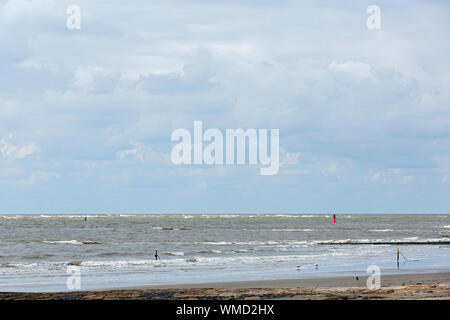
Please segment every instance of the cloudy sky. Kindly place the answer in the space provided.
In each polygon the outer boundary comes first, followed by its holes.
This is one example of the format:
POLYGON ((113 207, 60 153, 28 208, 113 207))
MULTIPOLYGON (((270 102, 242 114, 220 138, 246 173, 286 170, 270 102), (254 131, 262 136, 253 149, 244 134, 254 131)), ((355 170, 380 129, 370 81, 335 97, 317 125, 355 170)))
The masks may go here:
POLYGON ((346 212, 375 213, 450 212, 450 2, 433 0, 371 1, 197 0, 170 1, 120 0, 0 0, 0 213, 219 213, 346 212), (175 166, 170 160, 172 130, 179 128, 193 129, 193 120, 202 120, 204 128, 276 128, 280 129, 280 170, 276 176, 260 176, 258 166, 175 166), (373 3, 381 8, 381 30, 368 30, 366 8, 373 3), (81 8, 81 29, 67 29, 68 8, 73 3, 81 8))

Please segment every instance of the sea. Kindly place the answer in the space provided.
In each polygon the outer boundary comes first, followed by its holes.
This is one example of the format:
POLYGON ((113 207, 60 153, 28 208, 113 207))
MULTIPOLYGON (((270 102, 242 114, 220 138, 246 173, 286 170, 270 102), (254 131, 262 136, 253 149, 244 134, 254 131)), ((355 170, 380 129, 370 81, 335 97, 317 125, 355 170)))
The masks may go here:
POLYGON ((214 282, 284 279, 299 279, 367 275, 369 266, 377 266, 382 274, 445 272, 450 271, 450 215, 395 215, 337 214, 335 224, 331 214, 153 214, 143 215, 121 214, 88 214, 66 215, 49 214, 45 215, 0 215, 0 291, 19 291, 40 292, 103 289, 148 286, 190 284, 214 282))

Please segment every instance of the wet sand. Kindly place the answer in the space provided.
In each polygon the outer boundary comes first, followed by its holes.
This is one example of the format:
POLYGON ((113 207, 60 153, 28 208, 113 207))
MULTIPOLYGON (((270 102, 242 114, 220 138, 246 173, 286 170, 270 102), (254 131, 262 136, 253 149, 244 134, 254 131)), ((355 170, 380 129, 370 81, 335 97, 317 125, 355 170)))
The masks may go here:
POLYGON ((367 276, 361 277, 345 277, 306 279, 274 280, 250 281, 176 285, 166 286, 145 286, 137 288, 127 288, 107 290, 41 293, 0 292, 0 300, 98 300, 157 300, 196 299, 200 300, 215 299, 221 300, 234 299, 242 300, 251 299, 257 300, 264 299, 298 299, 302 300, 319 299, 400 299, 443 299, 450 300, 450 272, 443 273, 382 275, 381 289, 371 290, 366 288, 366 282, 367 276))
MULTIPOLYGON (((295 279, 267 280, 247 281, 221 282, 186 284, 150 286, 142 286, 133 289, 159 289, 182 288, 314 288, 353 287, 366 288, 367 274, 364 274, 356 279, 356 276, 348 277, 340 277, 295 279)), ((381 275, 381 286, 402 286, 414 284, 446 283, 450 283, 450 272, 440 272, 442 273, 414 274, 397 274, 381 275)))

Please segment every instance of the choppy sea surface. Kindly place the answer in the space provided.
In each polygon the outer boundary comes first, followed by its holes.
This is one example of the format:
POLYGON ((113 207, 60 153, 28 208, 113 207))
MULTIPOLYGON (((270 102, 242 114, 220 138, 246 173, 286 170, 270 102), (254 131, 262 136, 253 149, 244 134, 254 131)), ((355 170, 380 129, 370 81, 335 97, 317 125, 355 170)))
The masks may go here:
POLYGON ((339 214, 335 224, 331 215, 324 214, 234 215, 125 215, 0 215, 0 291, 65 291, 70 289, 67 285, 74 269, 80 272, 81 290, 170 284, 275 279, 285 279, 355 275, 366 275, 368 265, 380 266, 382 273, 427 272, 450 271, 450 215, 371 215, 339 214), (400 248, 400 263, 397 269, 396 249, 400 248), (159 260, 155 260, 155 250, 158 250, 159 260))

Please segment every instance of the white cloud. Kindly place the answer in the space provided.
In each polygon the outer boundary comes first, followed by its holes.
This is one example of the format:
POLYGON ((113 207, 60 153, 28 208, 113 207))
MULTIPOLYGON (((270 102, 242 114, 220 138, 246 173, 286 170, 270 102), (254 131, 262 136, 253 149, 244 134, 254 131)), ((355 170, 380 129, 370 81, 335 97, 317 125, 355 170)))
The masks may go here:
POLYGON ((11 167, 5 167, 0 169, 0 176, 17 176, 22 175, 26 172, 25 171, 23 168, 15 166, 11 167))
POLYGON ((386 183, 395 184, 395 183, 400 184, 411 184, 415 182, 416 178, 410 172, 411 170, 396 168, 389 168, 389 169, 373 172, 373 170, 369 170, 370 177, 370 181, 375 182, 380 182, 386 184, 386 183))
POLYGON ((8 159, 21 159, 31 155, 40 151, 40 150, 38 146, 35 142, 31 142, 27 144, 21 146, 8 143, 5 139, 1 139, 0 142, 0 155, 8 159))
POLYGON ((134 158, 142 162, 150 163, 155 164, 164 164, 164 163, 168 164, 169 159, 169 155, 163 152, 157 151, 141 142, 130 142, 134 147, 129 149, 121 150, 117 152, 117 156, 119 159, 134 158))
POLYGON ((133 156, 137 159, 143 162, 144 158, 145 147, 143 143, 137 143, 131 142, 131 144, 135 146, 134 148, 123 150, 118 152, 118 155, 120 159, 123 159, 129 156, 133 156))
POLYGON ((280 158, 281 158, 280 164, 280 168, 287 165, 298 165, 301 154, 300 152, 294 152, 292 153, 286 152, 282 150, 280 158))
POLYGON ((96 66, 88 66, 82 65, 77 67, 74 73, 73 86, 74 87, 80 90, 93 93, 100 93, 111 92, 115 87, 117 83, 120 78, 120 74, 116 71, 109 70, 105 68, 96 66))
POLYGON ((375 182, 380 180, 382 177, 382 173, 380 172, 375 172, 370 178, 370 180, 375 182))
POLYGON ((360 62, 354 61, 348 61, 341 63, 339 63, 335 61, 334 61, 329 65, 329 69, 332 71, 336 71, 346 73, 360 79, 369 78, 373 78, 373 76, 371 72, 371 65, 360 62))
POLYGON ((60 175, 57 173, 38 170, 39 171, 33 171, 30 176, 26 179, 20 181, 21 184, 30 185, 40 182, 45 181, 47 181, 51 179, 58 178, 60 175))

